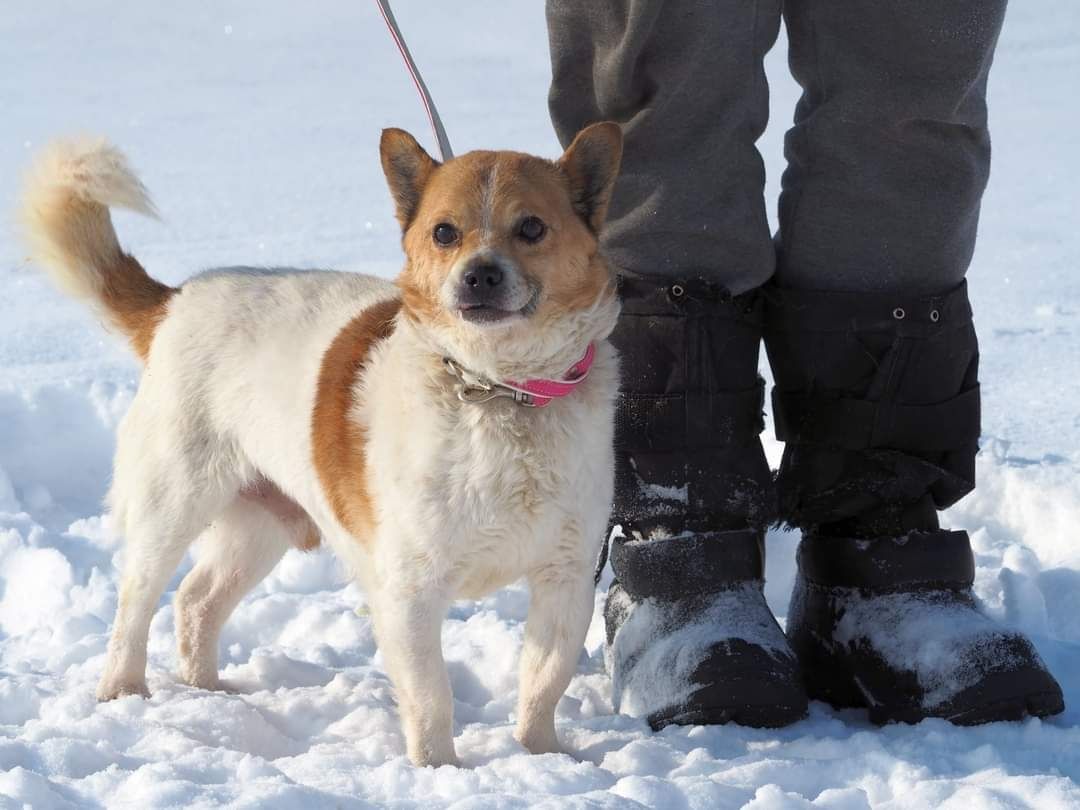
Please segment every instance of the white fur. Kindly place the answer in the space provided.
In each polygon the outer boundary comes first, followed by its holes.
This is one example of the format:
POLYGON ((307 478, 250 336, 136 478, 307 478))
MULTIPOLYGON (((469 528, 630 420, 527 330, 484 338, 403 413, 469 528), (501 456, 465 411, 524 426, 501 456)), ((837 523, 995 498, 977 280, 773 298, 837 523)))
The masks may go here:
POLYGON ((108 206, 122 207, 150 216, 157 215, 148 193, 131 169, 122 153, 103 139, 82 138, 56 142, 43 150, 27 174, 23 192, 22 220, 34 261, 46 269, 57 285, 75 297, 95 299, 103 281, 100 268, 109 266, 120 250, 109 220, 108 206))
POLYGON ((355 538, 336 520, 313 464, 312 416, 322 358, 341 328, 369 305, 398 295, 395 286, 373 277, 329 272, 276 272, 237 268, 196 276, 173 297, 153 341, 139 390, 119 429, 110 507, 126 540, 125 574, 99 698, 145 692, 147 629, 161 594, 190 543, 204 534, 205 550, 177 594, 177 623, 184 680, 201 687, 217 687, 217 638, 231 609, 302 535, 302 528, 244 493, 264 477, 303 509, 368 593, 375 631, 397 693, 410 757, 417 764, 455 763, 450 685, 439 642, 441 625, 452 599, 474 598, 525 576, 531 589, 531 603, 522 658, 517 737, 532 752, 557 751, 554 710, 572 676, 592 613, 592 569, 606 526, 613 485, 613 408, 617 385, 616 353, 606 341, 619 310, 613 297, 545 324, 484 329, 465 324, 433 332, 399 317, 395 332, 376 347, 357 386, 353 418, 366 429, 369 479, 378 525, 372 538, 355 538), (472 370, 514 379, 560 374, 576 361, 589 341, 599 344, 591 374, 570 396, 537 410, 500 400, 474 405, 459 401, 441 359, 447 353, 472 370))

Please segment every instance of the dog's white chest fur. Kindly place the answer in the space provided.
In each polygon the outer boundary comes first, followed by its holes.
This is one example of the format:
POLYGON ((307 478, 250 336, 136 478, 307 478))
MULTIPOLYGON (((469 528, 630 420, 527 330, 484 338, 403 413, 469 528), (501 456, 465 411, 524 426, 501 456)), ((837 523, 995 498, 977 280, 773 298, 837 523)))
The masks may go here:
MULTIPOLYGON (((590 566, 603 536, 611 494, 612 401, 616 385, 614 352, 604 343, 588 380, 571 396, 542 408, 529 408, 501 399, 475 405, 458 401, 446 372, 417 360, 409 340, 394 335, 376 355, 365 378, 366 397, 359 416, 369 424, 372 494, 379 510, 380 534, 390 533, 395 544, 409 548, 408 558, 422 563, 394 573, 420 587, 438 582, 452 590, 448 596, 474 598, 538 569, 590 566)), ((401 559, 400 550, 381 543, 374 550, 376 571, 401 559)))

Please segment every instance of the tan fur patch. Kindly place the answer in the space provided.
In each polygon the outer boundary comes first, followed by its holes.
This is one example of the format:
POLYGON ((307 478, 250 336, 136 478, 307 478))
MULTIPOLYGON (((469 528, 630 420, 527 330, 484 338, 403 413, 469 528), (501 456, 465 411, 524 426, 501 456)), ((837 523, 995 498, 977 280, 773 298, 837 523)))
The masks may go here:
POLYGON ((111 322, 129 338, 136 353, 145 363, 157 328, 167 312, 168 302, 177 290, 152 278, 134 257, 122 251, 116 239, 108 208, 99 202, 82 198, 70 188, 57 186, 36 191, 27 219, 38 260, 50 268, 57 282, 78 295, 92 298, 111 322))
POLYGON ((270 480, 260 475, 256 480, 240 491, 240 497, 265 509, 289 527, 292 542, 295 547, 304 552, 313 551, 319 547, 321 540, 320 534, 307 512, 270 480))
POLYGON ((128 336, 137 355, 145 362, 158 327, 167 313, 169 300, 179 291, 150 277, 135 258, 122 252, 113 270, 105 274, 101 300, 115 324, 128 336))
POLYGON ((313 460, 322 487, 338 521, 358 540, 365 543, 373 527, 373 509, 367 487, 367 468, 364 430, 351 418, 355 387, 374 345, 392 334, 395 318, 402 305, 401 299, 390 299, 372 305, 351 321, 336 337, 322 359, 312 423, 313 460))
POLYGON ((93 300, 106 317, 128 336, 141 359, 146 360, 158 326, 166 314, 168 302, 176 290, 151 278, 137 260, 121 250, 110 216, 109 206, 123 207, 151 216, 157 215, 147 193, 121 153, 103 140, 86 139, 56 142, 43 151, 28 174, 21 209, 22 227, 33 257, 60 287, 76 296, 93 300))
POLYGON ((295 547, 303 552, 309 552, 319 549, 321 542, 321 536, 316 526, 309 520, 307 524, 305 535, 299 541, 295 547))

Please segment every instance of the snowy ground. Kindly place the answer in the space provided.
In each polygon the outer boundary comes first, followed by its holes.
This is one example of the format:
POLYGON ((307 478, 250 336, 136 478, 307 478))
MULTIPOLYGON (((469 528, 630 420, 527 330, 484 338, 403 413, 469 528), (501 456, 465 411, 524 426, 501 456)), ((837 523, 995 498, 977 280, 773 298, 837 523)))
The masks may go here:
MULTIPOLYGON (((469 769, 416 770, 406 762, 390 688, 356 589, 341 584, 331 558, 290 553, 274 575, 243 603, 224 633, 223 667, 236 693, 210 694, 177 685, 169 593, 151 628, 150 701, 133 698, 99 706, 92 697, 116 600, 118 545, 101 513, 114 429, 135 387, 139 370, 121 341, 106 335, 83 309, 53 293, 5 231, 0 242, 0 807, 153 807, 596 806, 801 808, 1080 806, 1080 416, 1080 295, 1077 176, 1080 141, 1074 82, 1080 74, 1080 11, 1073 0, 1022 0, 1011 7, 992 82, 995 165, 971 278, 984 352, 985 446, 979 465, 980 489, 948 515, 953 525, 972 530, 978 564, 977 590, 989 613, 1030 633, 1065 687, 1069 710, 1056 719, 958 730, 938 721, 875 729, 860 712, 837 713, 817 703, 808 719, 788 729, 675 728, 653 735, 643 723, 612 715, 596 617, 581 668, 560 708, 560 731, 576 756, 528 757, 511 738, 515 669, 526 599, 519 588, 455 608, 444 634, 456 698, 458 749, 469 769)), ((54 135, 83 131, 106 133, 127 150, 160 203, 165 225, 119 217, 122 237, 152 272, 173 283, 203 267, 245 262, 337 267, 392 275, 399 260, 397 237, 375 152, 380 127, 398 124, 430 141, 417 100, 369 0, 336 0, 301 7, 283 0, 165 3, 105 0, 90 4, 5 0, 0 18, 0 209, 12 210, 20 171, 35 148, 54 135)), ((541 3, 398 2, 398 15, 438 99, 456 149, 500 146, 557 155, 544 107, 548 68, 541 3)), ((763 141, 773 195, 781 167, 780 139, 796 95, 785 71, 781 45, 770 58, 775 126, 763 141)), ((793 571, 794 536, 771 536, 768 598, 783 617, 793 571)))

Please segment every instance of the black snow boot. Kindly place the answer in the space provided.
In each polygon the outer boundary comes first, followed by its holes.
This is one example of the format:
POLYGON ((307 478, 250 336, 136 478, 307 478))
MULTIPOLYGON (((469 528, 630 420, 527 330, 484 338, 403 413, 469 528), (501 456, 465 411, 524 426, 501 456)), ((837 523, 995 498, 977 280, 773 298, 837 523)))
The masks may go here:
POLYGON ((764 386, 757 373, 763 300, 755 293, 734 298, 708 282, 624 276, 619 282, 624 309, 613 338, 622 362, 622 388, 616 425, 616 487, 613 521, 617 526, 610 557, 616 577, 606 602, 607 652, 615 709, 647 720, 655 729, 671 723, 720 723, 731 721, 754 726, 783 726, 805 715, 807 701, 795 657, 763 597, 764 528, 775 515, 775 498, 769 469, 760 444, 764 386))
POLYGON ((1056 714, 1064 709, 1061 690, 1026 637, 997 625, 978 610, 971 589, 974 579, 974 560, 965 531, 912 532, 898 538, 858 539, 806 535, 799 548, 799 576, 788 618, 789 637, 803 665, 810 695, 839 707, 867 707, 873 722, 915 722, 934 715, 962 725, 1056 714))
POLYGON ((765 341, 776 382, 773 400, 777 436, 787 443, 778 479, 781 517, 803 531, 798 572, 786 632, 799 658, 810 696, 840 707, 866 706, 874 722, 915 721, 932 716, 968 724, 1054 714, 1063 710, 1062 692, 1025 636, 997 625, 980 613, 973 593, 974 563, 966 533, 940 530, 936 514, 972 490, 979 429, 978 349, 965 284, 941 295, 905 299, 901 296, 770 289, 767 307, 765 341))

